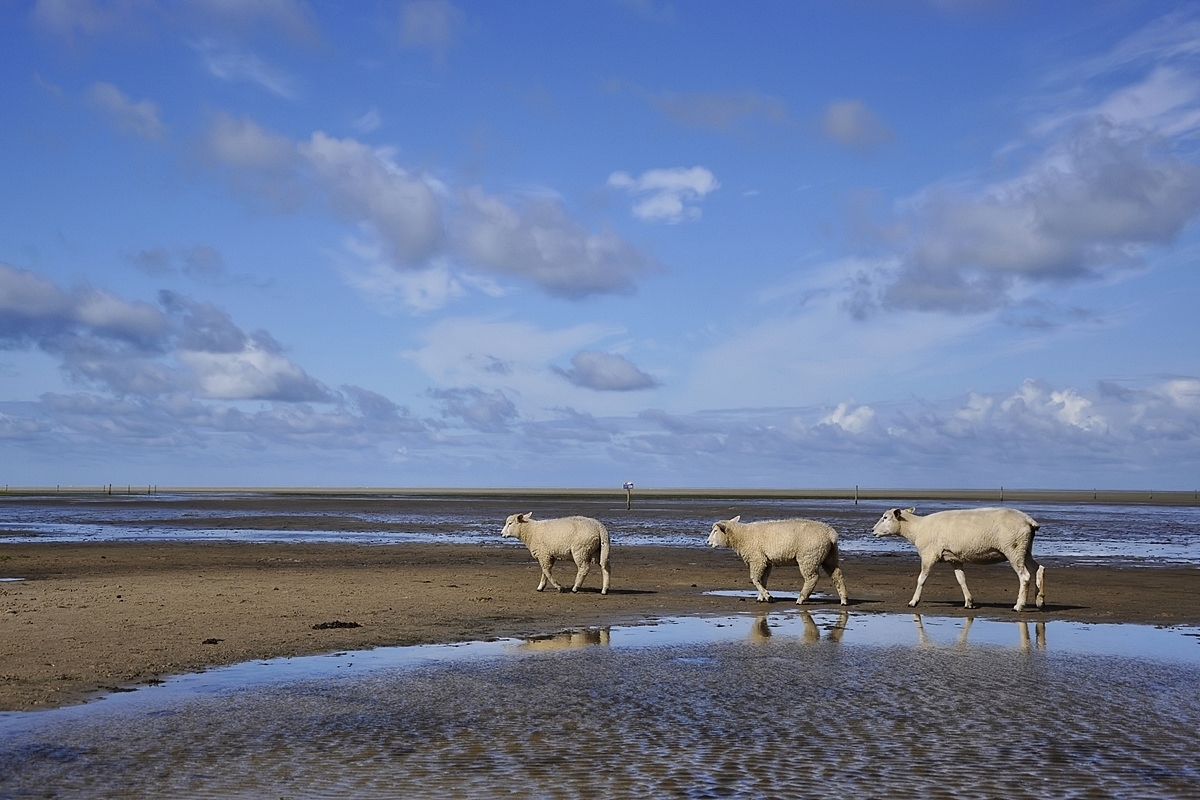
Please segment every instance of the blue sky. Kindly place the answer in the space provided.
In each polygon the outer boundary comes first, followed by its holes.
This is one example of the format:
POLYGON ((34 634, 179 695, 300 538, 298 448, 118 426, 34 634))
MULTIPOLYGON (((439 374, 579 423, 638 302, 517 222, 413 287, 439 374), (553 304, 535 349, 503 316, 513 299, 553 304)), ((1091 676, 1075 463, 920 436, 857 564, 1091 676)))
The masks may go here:
POLYGON ((0 3, 0 468, 8 485, 619 486, 792 487, 1196 488, 1200 483, 1200 238, 1200 7, 1184 2, 666 2, 662 0, 322 3, 299 0, 45 0, 0 3))

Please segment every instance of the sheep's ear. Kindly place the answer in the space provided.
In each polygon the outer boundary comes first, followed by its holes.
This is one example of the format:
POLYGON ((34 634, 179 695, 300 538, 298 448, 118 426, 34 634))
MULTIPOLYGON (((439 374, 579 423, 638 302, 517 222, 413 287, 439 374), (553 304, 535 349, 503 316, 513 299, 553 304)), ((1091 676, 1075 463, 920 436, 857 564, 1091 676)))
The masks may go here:
POLYGON ((723 533, 727 533, 726 523, 721 521, 716 523, 716 527, 723 533))
POLYGON ((734 523, 736 523, 740 521, 740 515, 738 515, 729 520, 729 522, 734 523))
POLYGON ((906 508, 906 513, 911 514, 909 515, 915 514, 915 507, 911 507, 907 509, 906 508))
POLYGON ((532 520, 532 512, 529 512, 518 515, 518 522, 527 522, 532 520))

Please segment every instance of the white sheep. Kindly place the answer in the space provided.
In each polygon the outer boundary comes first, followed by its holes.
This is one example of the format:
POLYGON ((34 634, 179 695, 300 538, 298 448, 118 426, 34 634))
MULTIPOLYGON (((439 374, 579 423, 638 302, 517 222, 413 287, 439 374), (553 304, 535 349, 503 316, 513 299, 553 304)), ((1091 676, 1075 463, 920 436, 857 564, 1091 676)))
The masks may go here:
POLYGON ((1032 543, 1040 524, 1023 512, 1009 508, 990 508, 947 510, 923 516, 915 514, 914 509, 897 509, 887 511, 872 529, 875 536, 900 535, 916 546, 921 557, 921 569, 914 594, 908 605, 915 608, 920 600, 923 586, 933 566, 943 561, 951 564, 965 599, 965 608, 976 608, 967 585, 963 568, 964 563, 983 564, 998 563, 1007 559, 1017 574, 1020 582, 1015 611, 1023 611, 1030 588, 1031 577, 1036 574, 1036 607, 1044 607, 1044 568, 1032 558, 1032 543))
POLYGON ((531 513, 509 515, 502 531, 502 537, 520 539, 541 566, 542 576, 536 590, 542 592, 547 582, 556 590, 561 592, 565 589, 552 578, 551 571, 556 559, 572 557, 577 567, 577 573, 571 592, 578 592, 593 563, 600 564, 603 577, 601 594, 608 594, 610 578, 610 537, 604 525, 594 518, 578 516, 534 521, 531 513))
POLYGON ((839 595, 841 605, 847 605, 847 594, 843 577, 839 564, 837 533, 831 526, 818 521, 799 519, 764 521, 741 523, 739 515, 729 520, 716 522, 712 527, 708 540, 709 547, 727 547, 732 549, 749 565, 751 581, 758 591, 757 602, 771 602, 771 596, 764 586, 773 566, 796 562, 804 581, 797 603, 801 604, 806 601, 817 583, 821 568, 830 576, 839 595))

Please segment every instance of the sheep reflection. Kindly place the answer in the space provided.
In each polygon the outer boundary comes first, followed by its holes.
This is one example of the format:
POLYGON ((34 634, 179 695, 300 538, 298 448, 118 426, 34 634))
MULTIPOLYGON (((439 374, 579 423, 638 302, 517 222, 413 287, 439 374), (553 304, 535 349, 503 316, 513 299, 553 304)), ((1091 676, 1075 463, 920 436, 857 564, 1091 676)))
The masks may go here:
MULTIPOLYGON (((1019 649, 1023 651, 1029 651, 1036 645, 1037 650, 1046 650, 1046 624, 1043 620, 1035 623, 1035 639, 1031 639, 1027 620, 1016 620, 1013 624, 1017 625, 1019 649)), ((912 614, 917 633, 918 646, 925 647, 932 647, 939 645, 929 637, 924 627, 921 615, 912 614)), ((968 637, 970 629, 974 621, 974 617, 968 616, 963 619, 963 623, 956 640, 954 646, 960 648, 968 647, 968 637)))
POLYGON ((595 645, 608 646, 610 642, 610 627, 575 629, 561 632, 548 636, 529 639, 516 646, 517 650, 545 652, 580 649, 595 645))
MULTIPOLYGON (((807 643, 814 643, 821 640, 821 629, 808 611, 800 611, 797 616, 801 620, 803 627, 803 632, 799 637, 800 641, 807 643)), ((750 641, 762 642, 770 639, 773 635, 767 615, 759 615, 752 625, 749 636, 750 641)), ((839 642, 844 634, 850 613, 843 611, 838 616, 837 622, 826 627, 827 634, 824 640, 834 642, 839 642)))

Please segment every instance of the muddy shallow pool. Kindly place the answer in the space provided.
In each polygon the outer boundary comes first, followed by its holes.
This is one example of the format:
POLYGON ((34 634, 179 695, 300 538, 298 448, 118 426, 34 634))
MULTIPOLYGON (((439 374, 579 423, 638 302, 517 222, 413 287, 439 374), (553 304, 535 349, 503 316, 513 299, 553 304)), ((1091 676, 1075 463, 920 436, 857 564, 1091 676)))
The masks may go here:
POLYGON ((570 631, 536 640, 399 648, 237 665, 56 711, 0 714, 0 797, 481 797, 1188 797, 1200 786, 1200 638, 1196 629, 1022 622, 789 610, 758 616, 662 619, 646 625, 570 631))

